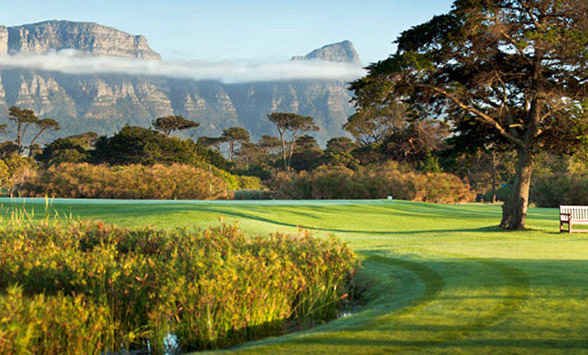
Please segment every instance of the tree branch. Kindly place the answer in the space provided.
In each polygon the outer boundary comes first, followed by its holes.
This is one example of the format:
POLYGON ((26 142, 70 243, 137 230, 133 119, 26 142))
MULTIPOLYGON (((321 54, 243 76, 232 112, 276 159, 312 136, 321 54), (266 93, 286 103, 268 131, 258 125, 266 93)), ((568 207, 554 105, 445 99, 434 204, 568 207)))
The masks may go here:
POLYGON ((498 130, 501 135, 514 144, 521 148, 526 147, 523 141, 507 132, 497 121, 488 115, 479 110, 468 105, 464 103, 456 97, 447 91, 437 87, 424 85, 428 88, 444 96, 452 101, 461 108, 466 111, 472 113, 481 121, 491 125, 493 127, 498 130))

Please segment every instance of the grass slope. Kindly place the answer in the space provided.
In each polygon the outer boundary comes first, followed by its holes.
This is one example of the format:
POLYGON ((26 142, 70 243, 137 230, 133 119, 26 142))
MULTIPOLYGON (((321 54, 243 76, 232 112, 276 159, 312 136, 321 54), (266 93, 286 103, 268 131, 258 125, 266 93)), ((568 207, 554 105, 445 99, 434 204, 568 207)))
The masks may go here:
MULTIPOLYGON (((500 220, 501 206, 469 205, 440 205, 395 201, 375 201, 215 202, 129 202, 54 200, 53 207, 63 215, 71 213, 74 217, 95 218, 125 226, 155 225, 164 229, 178 226, 201 227, 217 224, 220 215, 228 224, 236 221, 247 232, 293 231, 299 226, 314 229, 317 235, 335 234, 347 242, 363 259, 364 269, 360 276, 370 287, 368 304, 357 313, 311 330, 244 345, 226 352, 244 354, 366 354, 401 353, 454 354, 537 353, 588 353, 588 236, 584 234, 558 234, 557 210, 531 209, 528 221, 529 231, 503 232, 495 227, 500 220)), ((27 209, 35 206, 38 215, 42 214, 44 201, 26 202, 27 209)), ((13 202, 3 199, 5 208, 13 202)))

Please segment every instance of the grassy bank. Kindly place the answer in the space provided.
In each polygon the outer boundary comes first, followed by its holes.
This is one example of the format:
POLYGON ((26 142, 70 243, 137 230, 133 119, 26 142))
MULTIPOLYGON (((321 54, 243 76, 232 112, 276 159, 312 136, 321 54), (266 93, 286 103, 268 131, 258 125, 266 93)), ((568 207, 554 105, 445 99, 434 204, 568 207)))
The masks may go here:
MULTIPOLYGON (((333 233, 348 243, 361 258, 365 270, 358 276, 370 286, 369 303, 357 313, 311 330, 249 344, 229 351, 239 353, 380 354, 384 353, 471 354, 520 353, 525 354, 588 353, 588 260, 588 236, 584 234, 559 234, 556 209, 530 209, 528 221, 529 231, 505 232, 494 227, 500 222, 500 205, 440 205, 393 201, 353 201, 207 202, 162 202, 56 201, 52 205, 64 214, 96 218, 126 226, 156 225, 160 227, 216 225, 221 215, 228 224, 238 220, 241 228, 251 233, 263 233, 275 230, 296 231, 298 225, 313 229, 316 235, 323 236, 333 233)), ((43 201, 36 208, 42 213, 43 201)))

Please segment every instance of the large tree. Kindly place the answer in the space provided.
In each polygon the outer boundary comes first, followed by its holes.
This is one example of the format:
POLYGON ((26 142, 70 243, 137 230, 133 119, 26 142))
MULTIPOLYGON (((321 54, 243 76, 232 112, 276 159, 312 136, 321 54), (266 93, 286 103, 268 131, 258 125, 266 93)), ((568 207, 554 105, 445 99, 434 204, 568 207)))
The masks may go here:
POLYGON ((504 203, 501 227, 507 229, 523 229, 525 223, 534 158, 540 151, 547 150, 569 153, 579 144, 587 126, 588 92, 588 2, 584 0, 457 0, 448 14, 435 17, 431 20, 402 33, 396 42, 398 46, 397 52, 387 59, 371 65, 367 76, 353 83, 352 87, 358 95, 374 81, 384 79, 392 84, 380 104, 401 101, 408 103, 420 117, 442 116, 455 121, 466 120, 493 130, 517 153, 517 165, 512 196, 504 203))
POLYGON ((249 132, 245 128, 239 127, 230 127, 222 131, 221 139, 229 143, 228 160, 232 162, 235 151, 235 147, 237 143, 243 144, 249 142, 250 136, 249 132))
POLYGON ((39 130, 35 136, 32 139, 29 146, 29 157, 32 157, 34 152, 38 149, 38 145, 34 144, 37 140, 43 133, 47 131, 52 130, 56 131, 60 129, 59 124, 56 120, 49 118, 45 118, 43 119, 39 119, 34 122, 34 124, 39 130))
POLYGON ((282 149, 284 168, 289 169, 291 158, 293 154, 296 141, 303 133, 319 130, 318 126, 316 126, 312 117, 299 115, 294 113, 287 113, 275 112, 268 115, 268 119, 275 124, 279 134, 279 138, 282 145, 282 149), (290 139, 288 141, 288 134, 290 139))
POLYGON ((8 120, 15 122, 16 126, 16 144, 19 148, 20 152, 24 151, 23 150, 23 140, 27 130, 31 125, 39 121, 39 119, 32 110, 26 109, 22 109, 17 106, 13 106, 9 108, 8 115, 8 120))

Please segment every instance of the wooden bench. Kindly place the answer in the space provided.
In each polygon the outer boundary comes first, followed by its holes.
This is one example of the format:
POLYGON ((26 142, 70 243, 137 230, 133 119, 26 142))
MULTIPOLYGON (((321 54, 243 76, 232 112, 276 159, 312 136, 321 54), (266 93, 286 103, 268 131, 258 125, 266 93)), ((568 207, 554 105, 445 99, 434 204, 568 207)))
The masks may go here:
POLYGON ((567 223, 567 233, 578 232, 588 232, 588 230, 573 230, 573 225, 584 224, 588 224, 588 206, 582 206, 560 205, 560 233, 566 230, 563 226, 567 223))

